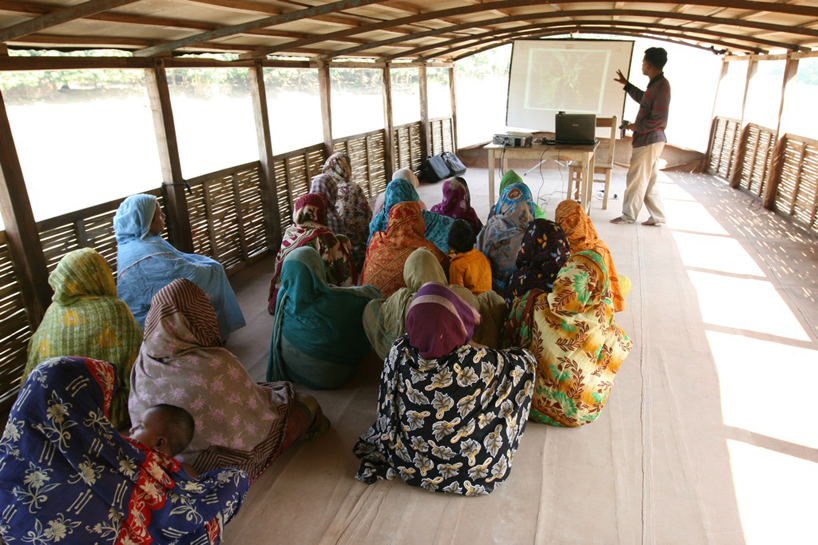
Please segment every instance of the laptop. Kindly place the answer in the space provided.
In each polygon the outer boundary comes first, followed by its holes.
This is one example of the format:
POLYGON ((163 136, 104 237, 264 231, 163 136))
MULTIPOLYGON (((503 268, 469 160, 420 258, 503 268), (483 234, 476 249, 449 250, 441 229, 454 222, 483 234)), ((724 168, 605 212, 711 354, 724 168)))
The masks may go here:
POLYGON ((595 138, 596 124, 596 116, 593 114, 567 114, 564 112, 559 112, 555 118, 555 144, 560 145, 592 145, 598 142, 595 138))

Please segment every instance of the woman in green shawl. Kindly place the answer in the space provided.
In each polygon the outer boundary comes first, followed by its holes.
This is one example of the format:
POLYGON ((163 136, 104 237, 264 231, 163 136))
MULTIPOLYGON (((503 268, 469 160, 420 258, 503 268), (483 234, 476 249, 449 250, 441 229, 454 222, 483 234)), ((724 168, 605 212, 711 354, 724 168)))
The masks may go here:
MULTIPOLYGON (((381 359, 385 359, 395 341, 406 333, 405 318, 408 307, 418 290, 425 284, 429 282, 449 284, 442 267, 435 256, 427 248, 419 248, 410 255, 404 265, 404 280, 406 287, 399 289, 386 299, 376 299, 367 304, 363 314, 363 327, 372 346, 381 359)), ((449 288, 477 310, 481 317, 481 323, 474 333, 473 341, 495 349, 500 343, 499 332, 506 314, 506 306, 502 297, 494 291, 487 291, 475 297, 469 289, 452 284, 449 288)))
POLYGON ((303 246, 290 252, 283 262, 267 375, 267 381, 290 380, 314 389, 330 389, 340 387, 352 378, 363 359, 371 349, 362 325, 362 314, 368 301, 381 297, 380 291, 373 286, 349 287, 334 287, 327 283, 324 264, 319 253, 313 247, 303 246))
POLYGON ((67 253, 49 277, 49 283, 54 291, 52 301, 40 325, 29 342, 28 360, 22 377, 23 381, 39 363, 54 357, 72 356, 89 358, 113 363, 117 371, 117 383, 121 386, 115 391, 109 419, 117 429, 127 429, 130 425, 128 413, 129 379, 131 368, 138 354, 142 341, 142 330, 126 304, 117 297, 115 281, 109 266, 98 252, 91 248, 84 248, 67 253))
MULTIPOLYGON (((515 183, 526 185, 518 174, 514 170, 510 169, 506 171, 501 180, 501 184, 499 190, 499 195, 502 195, 505 188, 515 183)), ((534 206, 535 210, 534 219, 548 219, 543 211, 535 199, 534 202, 534 206)), ((493 211, 489 214, 492 215, 493 211)))

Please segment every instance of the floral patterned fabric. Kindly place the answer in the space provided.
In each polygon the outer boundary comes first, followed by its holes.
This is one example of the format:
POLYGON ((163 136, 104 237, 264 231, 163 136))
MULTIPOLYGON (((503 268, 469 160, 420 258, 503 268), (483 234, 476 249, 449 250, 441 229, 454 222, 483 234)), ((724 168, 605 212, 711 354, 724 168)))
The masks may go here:
POLYGON ((362 459, 356 478, 367 483, 399 477, 411 485, 420 486, 430 491, 476 496, 490 493, 509 476, 515 453, 524 432, 534 386, 535 361, 527 350, 520 348, 501 350, 480 349, 467 344, 438 359, 423 359, 409 342, 409 335, 403 335, 393 346, 384 364, 379 392, 377 421, 361 437, 354 449, 355 454, 362 459))
POLYGON ((550 294, 555 279, 561 268, 570 256, 570 249, 565 234, 557 224, 551 221, 543 219, 536 219, 530 223, 522 241, 515 268, 510 278, 505 297, 506 303, 510 305, 516 297, 520 297, 532 289, 538 289, 550 294))
POLYGON ((40 364, 28 377, 11 411, 0 445, 0 534, 9 544, 22 543, 45 545, 56 543, 84 544, 103 543, 131 544, 168 543, 219 544, 224 527, 238 511, 251 482, 242 470, 231 469, 203 474, 197 479, 191 479, 176 460, 119 434, 107 418, 116 389, 116 370, 110 363, 82 358, 55 358, 40 364))
POLYGON ((523 184, 511 184, 504 191, 494 208, 494 215, 490 216, 485 226, 477 238, 477 249, 487 256, 491 264, 494 292, 505 293, 510 276, 514 269, 523 236, 529 224, 534 218, 534 206, 529 188, 523 184))
POLYGON ((52 301, 41 323, 29 342, 28 358, 22 380, 40 363, 53 357, 70 356, 86 357, 110 362, 115 366, 119 387, 116 392, 111 410, 111 421, 116 429, 127 429, 130 424, 127 408, 130 370, 138 354, 142 339, 142 330, 126 304, 116 296, 116 286, 111 270, 100 254, 92 248, 84 248, 67 253, 49 277, 49 283, 54 290, 52 301))
POLYGON ((565 200, 558 205, 555 214, 555 220, 566 234, 571 252, 578 252, 588 250, 593 250, 603 258, 609 276, 611 295, 614 311, 618 312, 625 309, 625 297, 626 291, 620 284, 620 278, 616 270, 611 252, 605 243, 600 239, 590 218, 578 202, 571 200, 565 200))
POLYGON ((347 235, 351 242, 353 260, 357 271, 361 271, 364 263, 369 232, 368 224, 372 215, 372 211, 364 191, 356 182, 352 181, 352 170, 349 156, 343 152, 338 152, 328 158, 323 168, 323 174, 334 180, 337 185, 337 193, 336 210, 342 221, 344 226, 343 234, 347 235))
POLYGON ((327 199, 327 225, 331 231, 336 234, 345 234, 345 227, 342 219, 337 212, 336 207, 338 191, 337 181, 324 174, 314 177, 310 186, 310 193, 322 194, 327 199))
POLYGON ((286 229, 278 254, 275 260, 275 271, 272 279, 268 301, 268 312, 274 314, 276 306, 277 294, 281 284, 281 270, 285 258, 294 249, 307 245, 316 249, 325 263, 328 282, 332 285, 341 286, 351 286, 357 284, 357 271, 352 258, 351 243, 345 235, 337 235, 327 228, 327 200, 322 194, 310 193, 299 198, 295 205, 295 223, 286 229))
POLYGON ((136 420, 149 406, 164 403, 184 408, 194 417, 196 432, 191 444, 178 457, 201 472, 227 467, 239 467, 255 479, 287 447, 283 440, 294 398, 292 384, 285 382, 256 384, 236 357, 220 345, 214 312, 203 292, 191 282, 181 279, 170 283, 154 297, 146 322, 144 342, 132 372, 129 406, 131 418, 136 420))
POLYGON ((615 376, 621 364, 632 348, 632 341, 615 323, 610 299, 608 277, 602 257, 594 251, 584 251, 572 255, 560 272, 549 295, 535 289, 515 301, 505 326, 504 346, 526 346, 536 357, 538 366, 535 393, 531 410, 531 419, 556 426, 575 427, 592 422, 599 416, 610 393, 615 376))
POLYGON ((389 223, 386 231, 376 231, 369 245, 362 275, 362 284, 372 284, 380 290, 382 297, 387 298, 400 288, 405 287, 404 274, 404 266, 409 256, 417 249, 423 247, 427 248, 442 266, 445 271, 448 267, 448 257, 423 236, 424 223, 419 205, 415 202, 401 202, 391 207, 389 215, 389 223))

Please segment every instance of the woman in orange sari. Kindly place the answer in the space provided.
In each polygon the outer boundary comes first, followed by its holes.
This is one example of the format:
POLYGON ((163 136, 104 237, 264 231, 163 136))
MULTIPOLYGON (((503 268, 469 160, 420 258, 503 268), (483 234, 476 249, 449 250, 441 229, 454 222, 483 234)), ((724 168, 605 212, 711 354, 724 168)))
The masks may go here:
POLYGON ((413 251, 422 247, 427 248, 441 264, 445 272, 448 270, 448 258, 431 242, 425 238, 425 222, 418 202, 402 202, 392 206, 389 212, 386 230, 374 232, 369 244, 362 274, 361 285, 372 284, 380 290, 383 298, 387 298, 400 288, 405 287, 404 276, 404 264, 413 251))

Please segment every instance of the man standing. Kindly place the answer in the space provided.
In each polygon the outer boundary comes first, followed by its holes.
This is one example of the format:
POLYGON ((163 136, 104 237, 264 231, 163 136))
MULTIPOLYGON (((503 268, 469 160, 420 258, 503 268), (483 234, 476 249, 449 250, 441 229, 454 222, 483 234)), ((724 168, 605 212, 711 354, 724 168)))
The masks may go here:
POLYGON ((657 185, 658 161, 667 140, 664 131, 667 125, 671 95, 670 86, 663 73, 663 68, 667 61, 667 53, 665 49, 652 47, 645 51, 642 66, 642 73, 650 78, 649 84, 644 92, 628 82, 619 69, 615 82, 623 84, 626 92, 641 105, 635 122, 629 125, 628 129, 633 131, 633 148, 623 202, 623 211, 621 216, 610 221, 615 224, 629 224, 635 222, 644 204, 650 214, 649 219, 642 225, 662 225, 665 221, 662 202, 657 185))

